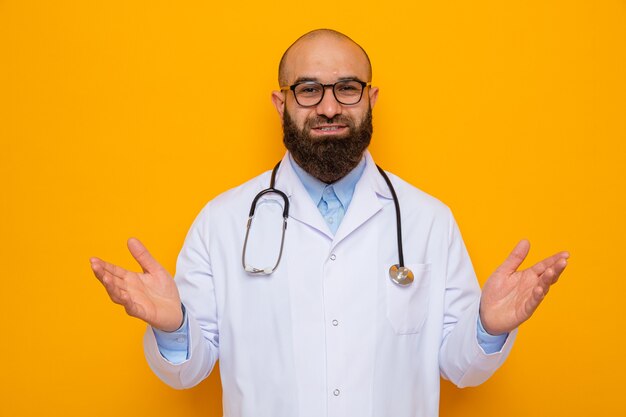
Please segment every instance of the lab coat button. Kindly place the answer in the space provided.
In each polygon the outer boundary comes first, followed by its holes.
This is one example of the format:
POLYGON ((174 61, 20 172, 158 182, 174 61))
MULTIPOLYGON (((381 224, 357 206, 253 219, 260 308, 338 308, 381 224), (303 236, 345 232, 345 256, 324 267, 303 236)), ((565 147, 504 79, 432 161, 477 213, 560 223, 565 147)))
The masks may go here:
POLYGON ((339 389, 335 389, 333 392, 334 397, 335 396, 339 396, 340 395, 340 391, 339 389))
POLYGON ((332 325, 334 326, 338 326, 338 320, 334 319, 336 320, 332 320, 332 325))
POLYGON ((336 259, 336 255, 335 254, 331 254, 330 259, 334 261, 336 259))

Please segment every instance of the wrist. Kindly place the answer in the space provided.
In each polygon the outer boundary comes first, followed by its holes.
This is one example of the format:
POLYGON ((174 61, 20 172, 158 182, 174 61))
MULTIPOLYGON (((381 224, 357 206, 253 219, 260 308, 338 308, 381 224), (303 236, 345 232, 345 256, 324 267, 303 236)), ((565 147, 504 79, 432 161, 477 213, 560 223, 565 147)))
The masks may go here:
POLYGON ((174 333, 180 331, 186 323, 186 311, 185 307, 182 303, 180 304, 181 308, 181 318, 179 323, 177 327, 172 329, 164 328, 153 326, 152 327, 161 332, 166 333, 174 333))

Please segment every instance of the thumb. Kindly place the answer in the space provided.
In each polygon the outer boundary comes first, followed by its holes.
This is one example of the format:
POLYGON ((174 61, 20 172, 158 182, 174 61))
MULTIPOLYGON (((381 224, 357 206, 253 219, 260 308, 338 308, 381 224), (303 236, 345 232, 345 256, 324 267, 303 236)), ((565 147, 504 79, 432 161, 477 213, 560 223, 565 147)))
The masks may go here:
POLYGON ((507 275, 512 273, 516 271, 525 259, 529 252, 530 248, 530 243, 528 240, 524 239, 519 242, 512 251, 507 258, 498 268, 499 271, 507 274, 507 275))
POLYGON ((154 259, 147 249, 138 239, 134 238, 129 238, 127 244, 128 248, 131 254, 143 269, 144 273, 151 273, 156 271, 162 268, 160 264, 154 259))

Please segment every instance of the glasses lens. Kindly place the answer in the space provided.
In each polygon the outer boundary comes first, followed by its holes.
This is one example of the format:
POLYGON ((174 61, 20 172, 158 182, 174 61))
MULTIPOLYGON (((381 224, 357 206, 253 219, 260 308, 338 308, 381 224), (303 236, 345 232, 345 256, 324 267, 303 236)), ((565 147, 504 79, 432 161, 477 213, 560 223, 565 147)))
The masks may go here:
POLYGON ((334 93, 336 98, 340 103, 348 105, 355 104, 359 102, 361 98, 363 89, 362 85, 356 81, 344 81, 334 84, 334 93))
POLYGON ((324 92, 324 88, 321 84, 313 82, 306 82, 297 85, 294 90, 294 93, 299 104, 305 106, 315 105, 320 102, 324 92))

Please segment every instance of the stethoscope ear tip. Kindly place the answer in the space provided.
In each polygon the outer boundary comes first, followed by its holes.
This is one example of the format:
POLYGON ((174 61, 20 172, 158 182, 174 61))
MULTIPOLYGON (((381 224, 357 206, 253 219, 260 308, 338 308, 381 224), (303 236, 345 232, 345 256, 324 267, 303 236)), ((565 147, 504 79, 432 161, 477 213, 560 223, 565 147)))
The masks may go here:
POLYGON ((397 284, 404 286, 409 285, 413 282, 414 278, 412 271, 408 268, 403 266, 399 266, 399 264, 394 264, 389 269, 389 275, 392 281, 397 284))

